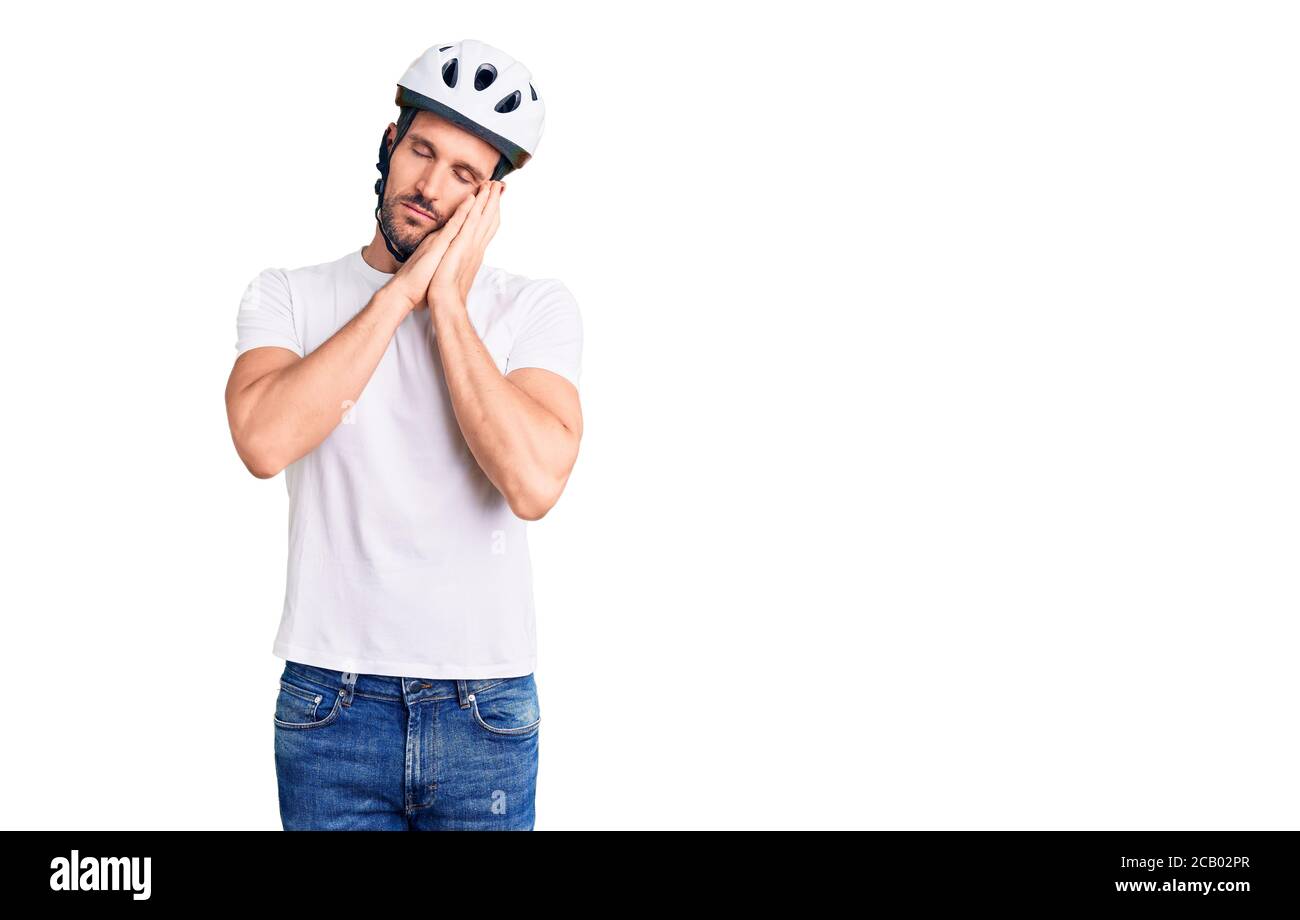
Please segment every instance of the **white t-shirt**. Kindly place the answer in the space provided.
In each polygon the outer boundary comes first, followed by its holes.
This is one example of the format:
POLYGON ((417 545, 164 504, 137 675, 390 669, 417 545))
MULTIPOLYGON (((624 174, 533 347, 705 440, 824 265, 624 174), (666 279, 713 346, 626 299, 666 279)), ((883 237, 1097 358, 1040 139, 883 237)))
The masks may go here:
MULTIPOLYGON (((536 669, 536 645, 531 572, 525 525, 481 470, 465 442, 454 414, 427 308, 406 316, 356 403, 340 407, 341 422, 320 445, 285 469, 289 506, 288 582, 273 655, 336 670, 396 676, 466 679, 527 675, 536 669)), ((273 344, 306 357, 355 316, 393 275, 372 268, 356 249, 336 261, 289 270, 266 268, 247 287, 238 312, 236 352, 273 344)), ((469 319, 502 374, 523 366, 549 369, 578 384, 582 343, 581 317, 574 296, 556 278, 530 279, 482 264, 466 301, 469 319)))

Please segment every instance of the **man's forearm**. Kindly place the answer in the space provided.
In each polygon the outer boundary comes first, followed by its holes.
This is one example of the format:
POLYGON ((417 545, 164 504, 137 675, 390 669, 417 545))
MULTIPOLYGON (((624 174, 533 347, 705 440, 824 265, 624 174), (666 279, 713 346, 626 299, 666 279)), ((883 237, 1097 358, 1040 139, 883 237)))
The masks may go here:
POLYGON ((529 520, 543 515, 564 486, 562 470, 568 471, 574 435, 558 418, 503 376, 470 322, 462 304, 446 308, 434 304, 432 321, 453 408, 463 436, 483 472, 503 495, 516 515, 529 520))
POLYGON ((249 409, 246 427, 249 439, 260 445, 260 450, 276 470, 281 469, 316 448, 340 422, 348 405, 357 401, 386 350, 394 332, 409 312, 409 305, 382 287, 359 313, 305 358, 257 379, 248 388, 249 409))

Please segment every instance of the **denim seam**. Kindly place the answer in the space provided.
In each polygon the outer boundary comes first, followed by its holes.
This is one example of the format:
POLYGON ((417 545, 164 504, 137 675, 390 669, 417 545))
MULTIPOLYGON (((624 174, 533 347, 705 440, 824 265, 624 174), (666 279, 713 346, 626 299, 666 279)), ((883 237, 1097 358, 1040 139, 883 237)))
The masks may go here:
POLYGON ((323 695, 317 692, 307 690, 281 679, 280 686, 283 691, 307 702, 319 703, 323 695))
MULTIPOLYGON (((309 684, 320 692, 328 694, 333 694, 338 692, 342 689, 341 685, 337 686, 330 686, 322 683, 295 670, 291 670, 289 673, 300 682, 309 684)), ((285 678, 281 677, 281 681, 284 682, 285 678)), ((301 687, 298 689, 306 689, 301 687)))
POLYGON ((474 721, 486 730, 494 734, 512 736, 527 734, 538 727, 540 723, 540 717, 532 723, 519 728, 507 729, 495 728, 484 721, 479 713, 477 699, 472 699, 471 704, 471 713, 474 721))
POLYGON ((402 697, 373 694, 354 689, 353 696, 378 701, 398 703, 402 701, 402 697))
MULTIPOLYGON (((292 668, 289 673, 302 682, 307 683, 325 693, 332 694, 337 692, 342 688, 328 686, 308 676, 304 676, 302 672, 292 668)), ((353 697, 364 697, 368 699, 391 702, 401 702, 404 697, 373 694, 354 688, 353 697)), ((481 693, 499 686, 517 678, 501 678, 497 679, 487 679, 493 681, 470 692, 481 693)), ((457 695, 453 692, 445 696, 425 697, 423 701, 429 701, 457 699, 457 695)), ((281 683, 285 682, 282 676, 281 683)), ((306 690, 300 687, 298 689, 306 690)))
POLYGON ((329 713, 323 719, 307 723, 293 723, 285 722, 273 716, 274 721, 276 726, 288 729, 297 730, 309 729, 326 726, 336 720, 341 711, 342 692, 340 691, 335 697, 334 705, 329 713))
MULTIPOLYGON (((403 697, 374 694, 354 689, 353 696, 379 701, 398 703, 403 701, 403 697)), ((429 697, 422 697, 418 702, 429 702, 451 700, 457 699, 455 692, 444 695, 429 697)), ((503 677, 470 692, 481 693, 494 688, 511 679, 503 677)), ((333 693, 337 688, 327 688, 333 693)))

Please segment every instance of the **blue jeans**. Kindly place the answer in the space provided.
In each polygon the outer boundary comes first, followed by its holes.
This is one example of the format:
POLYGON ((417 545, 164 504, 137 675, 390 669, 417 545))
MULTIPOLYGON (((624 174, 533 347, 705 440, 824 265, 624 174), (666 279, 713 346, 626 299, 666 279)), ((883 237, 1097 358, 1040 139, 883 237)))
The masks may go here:
POLYGON ((533 830, 540 713, 534 676, 460 680, 347 673, 286 660, 275 706, 275 760, 282 825, 285 830, 533 830))

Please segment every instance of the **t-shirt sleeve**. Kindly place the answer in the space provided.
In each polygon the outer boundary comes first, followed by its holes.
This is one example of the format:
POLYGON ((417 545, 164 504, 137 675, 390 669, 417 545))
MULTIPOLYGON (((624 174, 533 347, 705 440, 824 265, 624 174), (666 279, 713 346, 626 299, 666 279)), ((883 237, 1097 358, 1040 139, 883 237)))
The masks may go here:
POLYGON ((237 355, 256 347, 275 346, 286 348, 305 358, 305 353, 296 328, 288 280, 283 270, 276 268, 265 268, 253 279, 244 291, 237 315, 237 355))
POLYGON ((524 367, 536 367, 554 372, 566 378, 577 387, 580 379, 583 336, 582 319, 576 300, 564 284, 555 279, 542 279, 531 284, 537 291, 530 296, 531 306, 510 350, 507 362, 507 372, 524 367))

